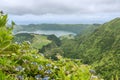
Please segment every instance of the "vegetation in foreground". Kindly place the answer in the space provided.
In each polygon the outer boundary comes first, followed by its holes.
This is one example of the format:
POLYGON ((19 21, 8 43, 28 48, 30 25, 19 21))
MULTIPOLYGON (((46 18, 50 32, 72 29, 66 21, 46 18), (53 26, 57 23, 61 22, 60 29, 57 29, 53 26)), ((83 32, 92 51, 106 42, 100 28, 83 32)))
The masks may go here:
POLYGON ((60 54, 56 55, 57 60, 55 61, 50 60, 52 59, 47 59, 35 49, 32 48, 30 42, 17 43, 17 42, 15 43, 11 40, 15 37, 12 35, 12 31, 15 24, 16 23, 12 22, 12 26, 10 27, 6 27, 7 21, 7 15, 1 14, 0 15, 0 80, 36 80, 90 80, 100 80, 99 76, 96 76, 96 72, 93 70, 89 70, 92 68, 88 65, 82 65, 80 59, 72 59, 62 58, 62 56, 58 55, 60 54))
MULTIPOLYGON (((40 51, 40 52, 44 53, 44 56, 48 58, 53 58, 51 59, 57 60, 56 55, 57 54, 59 54, 65 57, 73 59, 80 59, 82 63, 91 65, 96 71, 97 74, 106 80, 119 80, 120 78, 119 76, 120 72, 120 68, 119 70, 120 65, 119 61, 120 57, 119 55, 120 51, 120 18, 117 18, 100 26, 98 25, 97 29, 93 27, 88 27, 90 28, 85 30, 83 34, 80 34, 76 36, 64 36, 60 37, 60 42, 58 39, 49 36, 50 39, 52 39, 50 43, 43 46, 41 50, 39 47, 40 51), (58 44, 59 43, 61 44, 58 44)), ((35 42, 31 43, 32 44, 35 42)))
POLYGON ((113 20, 102 25, 96 29, 92 29, 89 31, 85 31, 88 33, 78 35, 73 38, 65 37, 64 36, 60 38, 61 40, 61 44, 60 46, 56 46, 55 43, 52 43, 45 46, 41 49, 44 54, 47 58, 51 58, 55 60, 56 60, 55 55, 59 53, 61 55, 68 58, 75 59, 81 59, 82 63, 91 65, 101 77, 107 80, 111 80, 111 79, 115 80, 119 80, 120 78, 120 68, 119 70, 120 65, 119 61, 120 57, 119 52, 120 54, 120 18, 117 18, 113 20))

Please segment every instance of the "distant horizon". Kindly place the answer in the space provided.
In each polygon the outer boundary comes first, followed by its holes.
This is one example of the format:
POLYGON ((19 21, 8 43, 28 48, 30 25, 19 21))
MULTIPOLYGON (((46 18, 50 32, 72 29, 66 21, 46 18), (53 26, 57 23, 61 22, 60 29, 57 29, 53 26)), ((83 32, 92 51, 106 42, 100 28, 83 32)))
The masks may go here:
POLYGON ((71 22, 73 23, 65 22, 42 22, 44 23, 40 22, 34 22, 36 23, 30 22, 32 23, 28 22, 25 23, 25 21, 23 20, 24 23, 21 23, 18 22, 14 20, 9 19, 8 22, 10 25, 11 21, 13 21, 17 24, 15 25, 33 25, 31 24, 36 25, 37 25, 41 24, 39 25, 44 24, 64 24, 62 25, 67 24, 65 25, 69 24, 73 25, 72 24, 74 25, 75 24, 103 24, 117 18, 120 18, 120 17, 116 17, 111 19, 107 19, 104 21, 98 22, 100 21, 96 22, 98 21, 94 22, 88 20, 85 22, 86 21, 82 22, 71 22))

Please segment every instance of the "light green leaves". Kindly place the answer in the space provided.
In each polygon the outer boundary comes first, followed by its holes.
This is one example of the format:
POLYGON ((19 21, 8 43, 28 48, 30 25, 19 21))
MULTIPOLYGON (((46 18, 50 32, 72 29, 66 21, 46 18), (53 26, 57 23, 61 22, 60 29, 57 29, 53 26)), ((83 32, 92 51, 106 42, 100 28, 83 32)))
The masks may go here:
POLYGON ((0 53, 10 46, 12 41, 13 36, 12 35, 12 31, 13 27, 15 24, 12 20, 12 23, 11 21, 12 27, 8 27, 6 26, 7 24, 7 15, 2 14, 1 16, 0 14, 0 53))
POLYGON ((5 26, 7 22, 7 15, 3 15, 3 17, 1 14, 0 19, 0 27, 5 27, 5 26))

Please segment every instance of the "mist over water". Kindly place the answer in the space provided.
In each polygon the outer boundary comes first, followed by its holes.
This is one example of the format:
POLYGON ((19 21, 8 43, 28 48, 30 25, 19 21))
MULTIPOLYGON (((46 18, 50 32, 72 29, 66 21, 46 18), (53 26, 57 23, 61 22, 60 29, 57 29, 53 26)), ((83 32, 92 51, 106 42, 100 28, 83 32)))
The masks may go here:
POLYGON ((58 37, 65 35, 70 35, 68 34, 76 35, 76 33, 66 31, 58 30, 39 30, 35 31, 20 31, 15 34, 20 33, 30 33, 39 34, 52 35, 53 34, 57 36, 58 37))

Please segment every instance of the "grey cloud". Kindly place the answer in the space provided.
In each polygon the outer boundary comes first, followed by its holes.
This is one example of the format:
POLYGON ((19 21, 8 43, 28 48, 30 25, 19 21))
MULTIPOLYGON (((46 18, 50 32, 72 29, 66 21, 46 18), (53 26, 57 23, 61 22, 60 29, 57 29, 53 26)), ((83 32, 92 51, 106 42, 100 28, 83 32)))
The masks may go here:
POLYGON ((116 13, 120 12, 120 0, 8 0, 10 1, 6 0, 1 0, 0 3, 0 9, 2 9, 3 10, 9 14, 20 15, 31 14, 36 15, 53 14, 60 14, 58 15, 67 14, 88 14, 105 13, 109 13, 113 12, 116 13))

